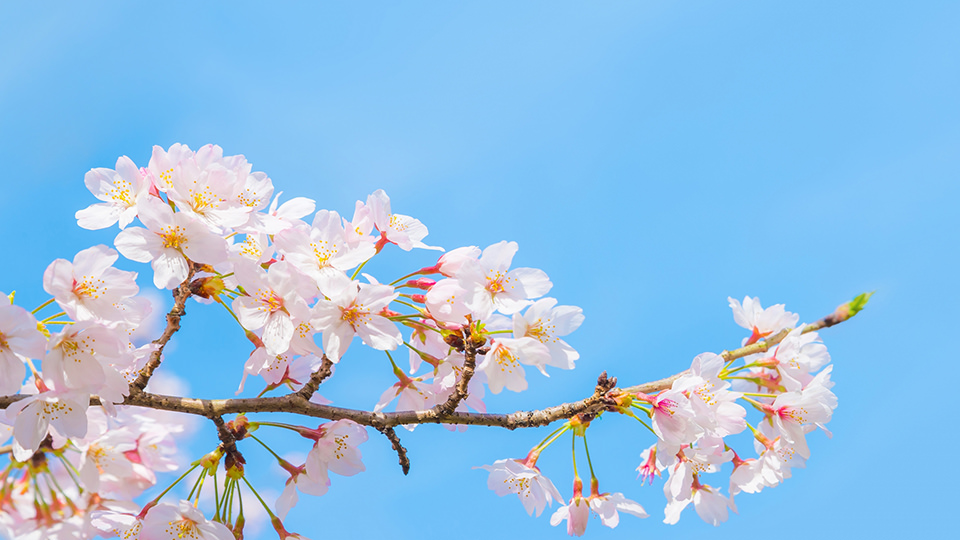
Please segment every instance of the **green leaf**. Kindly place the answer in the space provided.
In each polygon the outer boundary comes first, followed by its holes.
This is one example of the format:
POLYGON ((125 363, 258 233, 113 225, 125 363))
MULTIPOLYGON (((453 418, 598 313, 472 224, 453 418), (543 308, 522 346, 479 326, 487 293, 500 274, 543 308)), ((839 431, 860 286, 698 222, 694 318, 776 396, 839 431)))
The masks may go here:
POLYGON ((848 303, 848 308, 849 310, 848 317, 852 317, 859 313, 864 308, 875 291, 867 293, 863 293, 855 297, 852 301, 848 303))

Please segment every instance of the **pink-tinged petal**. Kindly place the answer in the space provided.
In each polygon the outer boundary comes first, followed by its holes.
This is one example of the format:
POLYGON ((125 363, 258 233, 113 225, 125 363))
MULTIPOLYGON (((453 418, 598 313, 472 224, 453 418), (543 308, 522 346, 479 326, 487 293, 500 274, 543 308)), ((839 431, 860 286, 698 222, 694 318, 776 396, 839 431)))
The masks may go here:
MULTIPOLYGON (((26 374, 26 368, 22 360, 13 353, 0 349, 0 395, 11 395, 15 394, 20 390, 26 374)), ((0 436, 0 441, 4 438, 0 436)))
POLYGON ((369 320, 365 324, 357 326, 357 336, 358 334, 366 345, 378 350, 395 350, 403 341, 401 333, 395 324, 386 318, 379 315, 371 315, 369 320))
POLYGON ((512 260, 519 248, 518 244, 514 242, 501 241, 484 249, 480 260, 483 270, 505 270, 510 267, 512 260))
POLYGON ((328 358, 335 363, 343 356, 352 341, 354 334, 353 329, 348 325, 340 325, 337 327, 324 330, 322 335, 323 347, 328 358))
POLYGON ((159 252, 162 248, 162 243, 157 235, 141 227, 134 227, 122 230, 117 236, 114 243, 118 251, 128 259, 138 262, 146 263, 152 261, 155 253, 159 252))
POLYGON ((106 228, 111 226, 118 222, 122 214, 122 210, 112 203, 96 203, 84 209, 78 210, 75 214, 78 226, 84 229, 91 230, 97 230, 106 228))
POLYGON ((268 318, 264 327, 262 339, 265 347, 269 354, 281 354, 287 350, 294 333, 294 326, 289 316, 281 312, 273 312, 268 318))
POLYGON ((245 329, 253 331, 264 327, 267 323, 270 312, 265 309, 259 300, 251 297, 242 296, 235 299, 231 305, 241 324, 245 329))
POLYGON ((44 403, 36 398, 28 398, 26 406, 19 410, 15 404, 8 408, 7 415, 9 419, 16 413, 13 431, 14 436, 13 455, 19 462, 27 461, 37 450, 42 440, 46 437, 49 424, 49 417, 42 412, 44 403))
POLYGON ((384 391, 376 404, 375 403, 374 412, 380 412, 395 398, 400 394, 400 383, 396 383, 384 391))
POLYGON ((517 268, 508 273, 508 276, 516 278, 521 282, 526 298, 537 298, 547 293, 552 287, 552 283, 545 272, 539 269, 533 268, 517 268))
POLYGON ((168 249, 161 252, 151 265, 154 270, 154 282, 155 286, 161 289, 172 289, 176 287, 185 280, 189 273, 187 262, 181 254, 177 251, 168 249))
POLYGON ((98 275, 104 272, 114 264, 118 260, 119 256, 116 251, 106 246, 101 244, 82 250, 75 255, 73 262, 73 272, 79 275, 98 275))

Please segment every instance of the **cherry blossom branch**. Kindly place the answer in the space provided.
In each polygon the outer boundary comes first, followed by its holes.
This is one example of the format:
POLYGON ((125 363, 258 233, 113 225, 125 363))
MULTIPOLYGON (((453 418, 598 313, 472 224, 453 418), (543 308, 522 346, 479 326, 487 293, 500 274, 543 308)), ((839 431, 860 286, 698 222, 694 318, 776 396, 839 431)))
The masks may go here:
POLYGON ((166 316, 167 325, 160 337, 154 341, 158 346, 156 350, 152 352, 146 365, 141 369, 137 379, 130 384, 130 393, 135 394, 143 391, 147 385, 155 369, 160 365, 162 353, 165 346, 176 332, 180 329, 180 320, 186 314, 185 303, 192 294, 191 283, 193 277, 197 270, 195 265, 191 264, 186 279, 173 291, 174 305, 166 316))
MULTIPOLYGON (((494 426, 512 430, 520 428, 539 427, 583 413, 595 413, 603 410, 608 394, 614 391, 651 394, 670 388, 673 382, 684 374, 686 370, 665 378, 620 389, 613 388, 600 392, 602 376, 593 395, 585 399, 531 411, 520 411, 508 414, 456 412, 441 414, 435 408, 426 410, 389 412, 385 413, 343 408, 312 403, 298 392, 278 397, 220 399, 210 400, 161 395, 143 391, 131 394, 124 400, 123 404, 198 415, 210 418, 230 414, 261 412, 284 412, 331 420, 347 419, 382 430, 400 425, 435 423, 494 426)), ((786 337, 788 331, 783 331, 750 345, 721 353, 728 361, 768 350, 786 337)), ((848 304, 843 304, 833 313, 805 327, 804 333, 833 326, 850 318, 854 313, 849 313, 848 304)), ((28 396, 22 395, 0 397, 0 408, 4 408, 28 396)), ((99 399, 92 396, 90 404, 99 405, 99 399)), ((322 367, 312 379, 319 377, 322 367)))

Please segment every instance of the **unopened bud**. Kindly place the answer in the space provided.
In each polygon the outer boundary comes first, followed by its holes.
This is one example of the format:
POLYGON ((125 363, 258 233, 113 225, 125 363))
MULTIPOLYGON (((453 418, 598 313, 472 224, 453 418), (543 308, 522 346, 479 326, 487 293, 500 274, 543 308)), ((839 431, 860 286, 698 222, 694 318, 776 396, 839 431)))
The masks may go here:
POLYGON ((432 286, 436 284, 436 281, 428 278, 421 278, 414 280, 410 280, 406 282, 405 286, 425 290, 429 290, 432 286))

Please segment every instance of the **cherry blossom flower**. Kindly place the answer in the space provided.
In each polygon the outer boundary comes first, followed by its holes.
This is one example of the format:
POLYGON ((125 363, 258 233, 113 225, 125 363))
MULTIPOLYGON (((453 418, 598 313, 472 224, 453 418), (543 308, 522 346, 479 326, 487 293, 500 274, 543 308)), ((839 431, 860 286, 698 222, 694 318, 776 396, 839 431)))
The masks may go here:
POLYGON ((311 294, 310 286, 305 284, 301 275, 292 265, 285 261, 274 262, 267 272, 257 265, 249 263, 240 264, 235 267, 236 278, 247 294, 236 298, 233 303, 233 308, 242 326, 248 330, 256 330, 263 329, 262 341, 268 355, 274 356, 283 353, 289 348, 295 329, 301 321, 310 319, 310 310, 303 296, 311 294))
POLYGON ((86 413, 89 403, 89 395, 73 391, 49 390, 35 395, 31 395, 10 405, 6 410, 7 419, 14 419, 13 442, 13 455, 19 461, 26 461, 36 452, 51 426, 65 437, 83 437, 87 430, 87 418, 86 413))
POLYGON ((318 459, 326 464, 330 471, 343 476, 351 476, 363 471, 365 467, 361 460, 361 453, 358 446, 368 440, 366 428, 351 420, 343 419, 320 426, 323 436, 316 443, 312 451, 313 459, 318 459))
POLYGON ((14 394, 19 390, 26 374, 25 359, 41 358, 45 355, 46 339, 37 328, 37 322, 33 315, 21 307, 11 304, 9 298, 6 294, 0 293, 0 395, 14 394))
POLYGON ((259 264, 268 263, 271 259, 275 249, 270 245, 267 233, 249 232, 244 235, 243 241, 233 243, 229 245, 229 257, 231 262, 236 265, 238 261, 246 260, 253 261, 259 264))
POLYGON ((74 320, 88 320, 97 319, 114 322, 127 321, 136 324, 149 312, 150 306, 148 301, 136 302, 130 298, 140 292, 136 282, 137 273, 122 271, 112 267, 120 255, 103 244, 79 251, 72 262, 58 258, 50 264, 44 273, 43 284, 45 291, 55 297, 61 308, 74 320), (130 321, 131 314, 137 315, 130 321))
POLYGON ((162 147, 154 145, 152 155, 147 168, 148 174, 157 190, 165 193, 173 189, 173 179, 180 175, 180 164, 194 158, 194 152, 187 146, 180 143, 174 143, 166 152, 162 147))
MULTIPOLYGON (((694 415, 688 399, 680 390, 670 389, 659 393, 655 396, 648 396, 644 394, 638 394, 638 398, 652 405, 652 425, 655 432, 662 442, 674 447, 692 442, 696 436, 696 427, 692 420, 694 415)), ((674 452, 658 452, 667 456, 674 452)))
POLYGON ((694 472, 689 461, 681 459, 670 469, 670 477, 664 486, 664 492, 667 498, 664 523, 673 524, 678 522, 681 512, 692 502, 698 515, 706 522, 716 526, 728 519, 728 508, 737 511, 732 499, 720 495, 718 488, 700 484, 698 477, 694 472))
POLYGON ((804 426, 812 424, 821 426, 829 422, 837 405, 837 397, 828 389, 834 385, 830 380, 831 365, 822 371, 800 392, 794 391, 780 394, 771 405, 767 407, 772 415, 774 425, 780 435, 788 442, 794 445, 797 452, 804 458, 809 458, 809 450, 806 444, 804 426))
POLYGON ((778 331, 785 328, 793 328, 799 320, 799 315, 785 311, 783 304, 778 304, 763 310, 758 298, 746 296, 742 303, 728 296, 729 304, 733 311, 735 322, 739 325, 752 332, 751 336, 743 339, 742 345, 749 345, 778 331))
POLYGON ((651 485, 655 476, 659 476, 664 468, 659 466, 656 459, 657 449, 657 445, 653 444, 641 453, 641 465, 637 467, 638 476, 641 480, 641 485, 648 480, 651 485))
POLYGON ((80 321, 65 328, 51 337, 48 347, 48 352, 42 363, 44 375, 48 382, 53 381, 58 387, 89 393, 98 393, 116 403, 121 401, 128 390, 127 382, 112 364, 123 363, 127 342, 122 337, 122 330, 111 329, 93 321, 80 321))
POLYGON ((486 374, 489 388, 495 394, 500 393, 504 388, 516 392, 520 392, 527 389, 527 383, 521 363, 537 366, 541 371, 549 360, 549 351, 546 346, 535 339, 527 337, 517 339, 511 338, 499 338, 493 341, 490 350, 477 365, 477 370, 486 374))
POLYGON ((329 300, 321 299, 314 308, 313 326, 322 332, 323 349, 331 361, 338 362, 349 346, 354 335, 358 335, 366 345, 379 350, 393 350, 403 342, 402 337, 398 328, 388 319, 380 314, 398 295, 391 286, 375 283, 352 283, 337 294, 332 295, 329 300))
POLYGON ((304 274, 314 279, 321 292, 327 296, 337 293, 346 279, 345 272, 366 261, 376 253, 372 244, 365 243, 354 246, 349 245, 346 239, 340 216, 337 212, 321 210, 315 215, 312 225, 308 228, 304 226, 290 227, 278 233, 274 238, 277 250, 304 274))
POLYGON ((522 503, 529 515, 540 516, 546 506, 552 506, 553 501, 561 502, 565 500, 552 482, 535 467, 529 466, 522 461, 511 459, 503 459, 495 462, 491 465, 485 465, 478 467, 490 472, 487 483, 489 488, 499 496, 503 496, 507 494, 516 494, 522 503))
POLYGON ((180 540, 186 538, 201 540, 235 540, 233 533, 222 523, 207 520, 201 511, 188 502, 181 500, 177 506, 164 503, 159 504, 150 509, 143 520, 139 539, 144 540, 180 540))
POLYGON ((316 207, 315 200, 303 197, 295 197, 281 204, 278 203, 282 192, 278 192, 271 203, 266 213, 260 212, 252 213, 248 224, 237 229, 249 232, 260 232, 270 235, 274 235, 299 223, 302 218, 314 212, 316 207))
POLYGON ((537 298, 547 293, 553 284, 542 270, 531 268, 519 268, 508 270, 519 247, 515 242, 502 242, 486 247, 478 261, 466 261, 460 269, 459 276, 462 286, 470 292, 471 297, 467 305, 484 320, 496 309, 508 315, 518 312, 531 303, 528 299, 537 298))
POLYGON ((103 229, 119 222, 121 230, 130 224, 136 216, 138 202, 148 195, 150 184, 143 176, 131 159, 125 155, 117 159, 115 169, 97 168, 91 170, 85 175, 84 182, 86 186, 95 197, 104 202, 92 205, 85 209, 77 211, 75 215, 80 227, 90 230, 103 229))
POLYGON ((569 334, 578 328, 582 323, 584 319, 581 308, 573 306, 556 306, 558 300, 551 298, 542 298, 532 304, 522 316, 518 313, 513 314, 513 332, 515 337, 531 337, 543 343, 549 351, 549 360, 547 364, 563 369, 574 369, 574 363, 579 357, 578 352, 559 337, 569 334))
POLYGON ((790 391, 799 391, 815 377, 811 374, 830 362, 830 355, 816 332, 803 333, 804 326, 802 325, 789 333, 778 345, 774 351, 774 355, 761 361, 766 365, 775 367, 780 375, 783 386, 790 391))
POLYGON ((246 180, 251 167, 242 156, 231 156, 223 159, 221 147, 213 145, 206 145, 199 150, 193 159, 187 159, 180 162, 178 174, 174 175, 171 180, 172 189, 166 190, 170 201, 174 202, 179 210, 195 217, 213 231, 218 232, 245 224, 254 208, 244 203, 244 197, 239 193, 241 182, 246 180))
POLYGON ((107 537, 116 536, 124 540, 139 540, 143 522, 138 516, 140 509, 136 504, 126 501, 109 501, 104 509, 93 511, 90 516, 91 524, 102 536, 107 537))
POLYGON ((444 279, 439 281, 430 288, 425 295, 425 305, 430 313, 437 321, 459 324, 463 324, 468 316, 476 315, 467 304, 467 300, 471 297, 471 293, 463 287, 460 281, 456 279, 444 279))
POLYGON ((158 288, 172 289, 185 280, 188 274, 187 258, 194 262, 215 265, 227 260, 226 241, 212 233, 203 225, 184 213, 175 213, 158 198, 149 197, 139 205, 139 217, 147 228, 134 227, 121 231, 115 241, 116 249, 127 258, 139 262, 150 262, 154 272, 154 283, 158 288))
POLYGON ((727 390, 732 385, 727 381, 720 379, 719 374, 725 363, 724 357, 711 353, 703 353, 694 358, 690 371, 673 382, 671 389, 680 391, 689 398, 694 422, 704 429, 721 437, 738 433, 746 428, 745 418, 746 410, 736 402, 743 394, 727 390))
MULTIPOLYGON (((439 403, 438 396, 440 389, 436 384, 424 382, 422 377, 410 378, 398 368, 394 368, 394 373, 399 381, 384 391, 374 408, 375 413, 382 411, 394 398, 398 398, 397 410, 422 410, 430 408, 439 403)), ((412 431, 412 426, 403 426, 412 431)))
POLYGON ((379 189, 367 197, 366 205, 369 209, 375 226, 381 234, 381 243, 388 242, 393 243, 405 251, 409 251, 414 248, 442 250, 442 248, 426 245, 421 241, 428 233, 427 228, 418 220, 409 216, 391 213, 390 199, 383 190, 379 189))
POLYGON ((277 514, 281 519, 285 519, 290 510, 295 506, 299 498, 297 494, 298 490, 309 495, 320 496, 326 494, 329 489, 330 481, 325 467, 317 469, 314 473, 319 475, 318 479, 306 473, 305 466, 293 467, 291 475, 286 482, 283 491, 276 501, 276 508, 277 514))
POLYGON ((598 495, 591 495, 588 499, 590 509, 599 516, 603 525, 614 529, 619 523, 619 516, 618 511, 622 511, 640 518, 645 518, 649 516, 641 505, 632 500, 626 499, 622 493, 606 493, 598 495))
POLYGON ((590 512, 590 505, 587 499, 580 496, 574 496, 567 505, 561 506, 558 509, 550 518, 550 525, 555 526, 565 520, 567 521, 567 534, 573 536, 582 536, 585 532, 586 527, 590 512))

